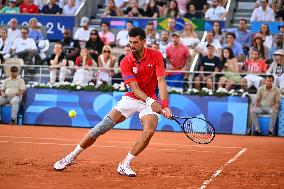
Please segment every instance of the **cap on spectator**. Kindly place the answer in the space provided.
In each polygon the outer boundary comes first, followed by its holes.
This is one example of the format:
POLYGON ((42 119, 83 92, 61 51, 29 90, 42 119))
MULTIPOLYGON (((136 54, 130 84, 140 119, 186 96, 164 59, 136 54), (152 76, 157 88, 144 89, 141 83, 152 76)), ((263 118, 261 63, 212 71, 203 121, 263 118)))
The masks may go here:
POLYGON ((13 66, 10 68, 10 72, 17 72, 18 71, 18 67, 17 66, 13 66))
POLYGON ((87 17, 82 17, 81 20, 80 24, 81 26, 85 26, 89 24, 89 18, 87 17))
POLYGON ((175 32, 171 34, 172 38, 174 36, 180 37, 180 34, 176 32, 175 32))
POLYGON ((17 0, 9 0, 10 2, 17 3, 17 0))
POLYGON ((207 47, 211 47, 215 48, 215 47, 212 43, 208 43, 206 47, 209 48, 207 47))
POLYGON ((284 50, 280 49, 279 49, 275 51, 274 54, 275 55, 279 55, 284 56, 284 50))

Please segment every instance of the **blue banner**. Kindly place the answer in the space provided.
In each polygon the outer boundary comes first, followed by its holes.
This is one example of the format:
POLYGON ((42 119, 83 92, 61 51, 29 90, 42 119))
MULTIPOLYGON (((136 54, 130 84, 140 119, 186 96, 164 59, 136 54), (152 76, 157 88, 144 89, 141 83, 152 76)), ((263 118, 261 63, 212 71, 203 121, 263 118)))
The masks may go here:
MULTIPOLYGON (((125 93, 120 92, 107 93, 101 92, 76 91, 72 92, 64 90, 46 89, 39 89, 31 88, 27 90, 27 96, 24 111, 24 124, 39 125, 51 125, 77 127, 92 127, 95 125, 113 108, 125 93), (74 119, 69 118, 68 113, 71 109, 77 111, 77 115, 74 119)), ((205 97, 193 96, 174 94, 169 94, 169 103, 172 110, 175 115, 186 116, 198 116, 203 117, 211 122, 216 129, 217 133, 240 134, 245 134, 247 125, 248 105, 248 99, 239 97, 215 97, 211 96, 205 97)), ((162 131, 172 131, 181 132, 180 128, 176 123, 161 116, 160 117, 157 130, 162 131)), ((138 114, 136 114, 114 128, 122 129, 142 129, 138 114)))
POLYGON ((284 22, 252 22, 251 25, 251 31, 254 33, 260 32, 261 25, 263 24, 263 23, 268 25, 270 32, 273 35, 275 35, 279 33, 279 28, 278 28, 279 26, 284 24, 284 22))
POLYGON ((67 16, 47 15, 25 14, 0 14, 0 25, 7 25, 9 21, 13 18, 15 18, 18 20, 18 24, 23 26, 28 25, 30 19, 32 18, 36 18, 40 24, 44 27, 46 31, 47 39, 52 40, 61 40, 63 37, 62 32, 63 34, 64 29, 70 29, 72 33, 75 26, 75 17, 71 16, 67 16))

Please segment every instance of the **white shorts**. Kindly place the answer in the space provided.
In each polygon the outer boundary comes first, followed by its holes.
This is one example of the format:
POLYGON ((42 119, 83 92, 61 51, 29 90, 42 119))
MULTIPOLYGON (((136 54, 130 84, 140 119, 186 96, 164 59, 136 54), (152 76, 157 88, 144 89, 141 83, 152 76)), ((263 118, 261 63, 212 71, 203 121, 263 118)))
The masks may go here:
POLYGON ((247 76, 243 77, 247 79, 248 88, 251 88, 249 87, 253 86, 257 89, 259 88, 260 82, 260 81, 264 79, 264 78, 257 75, 249 74, 250 75, 245 75, 247 76))
POLYGON ((139 118, 141 119, 143 116, 151 114, 157 115, 158 118, 159 116, 159 114, 153 111, 151 107, 147 105, 146 104, 146 103, 140 100, 134 99, 130 97, 126 96, 123 96, 122 98, 117 104, 114 108, 114 109, 118 110, 121 114, 127 118, 131 116, 136 112, 139 112, 139 118))

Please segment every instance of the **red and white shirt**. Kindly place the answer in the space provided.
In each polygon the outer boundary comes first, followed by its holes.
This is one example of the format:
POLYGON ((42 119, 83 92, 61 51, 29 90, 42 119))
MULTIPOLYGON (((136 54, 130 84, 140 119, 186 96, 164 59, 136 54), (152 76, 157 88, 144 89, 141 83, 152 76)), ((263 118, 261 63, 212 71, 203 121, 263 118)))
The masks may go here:
POLYGON ((263 60, 257 60, 255 61, 251 59, 249 61, 248 59, 245 63, 245 67, 247 72, 254 73, 262 73, 266 72, 267 68, 267 66, 263 60))
MULTIPOLYGON (((157 51, 158 50, 150 49, 145 47, 144 50, 144 55, 140 62, 137 61, 134 57, 132 53, 130 53, 123 58, 120 64, 122 76, 125 84, 135 81, 137 82, 140 89, 148 96, 154 99, 157 99, 155 92, 157 85, 157 77, 160 76, 166 76, 163 59, 161 52, 157 51)), ((135 99, 139 99, 134 95, 135 94, 131 91, 125 93, 125 95, 135 99)))

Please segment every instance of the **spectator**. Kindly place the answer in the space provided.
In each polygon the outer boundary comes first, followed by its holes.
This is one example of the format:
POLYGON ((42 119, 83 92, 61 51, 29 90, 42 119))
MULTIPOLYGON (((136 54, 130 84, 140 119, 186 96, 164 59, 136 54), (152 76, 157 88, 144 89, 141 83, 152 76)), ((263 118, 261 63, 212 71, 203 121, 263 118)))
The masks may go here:
MULTIPOLYGON (((129 44, 125 46, 124 49, 124 54, 120 55, 118 59, 118 64, 117 68, 121 67, 120 66, 120 63, 123 58, 129 53, 131 53, 131 48, 129 44)), ((122 75, 121 76, 121 72, 119 69, 119 71, 115 73, 112 77, 112 84, 116 83, 120 83, 123 82, 122 75)))
POLYGON ((101 85, 104 81, 105 82, 109 84, 111 84, 111 79, 114 74, 114 71, 111 69, 109 68, 114 68, 114 65, 116 60, 115 56, 113 56, 111 51, 111 47, 107 45, 106 44, 103 48, 103 54, 98 57, 98 67, 100 68, 98 73, 97 74, 97 86, 101 85))
POLYGON ((59 82, 64 82, 66 77, 71 75, 71 70, 67 68, 69 65, 64 52, 63 53, 63 49, 62 44, 58 43, 57 42, 54 46, 53 53, 50 58, 50 83, 52 83, 52 84, 56 82, 56 73, 58 69, 59 71, 59 82))
POLYGON ((130 20, 129 19, 126 23, 126 30, 122 30, 118 32, 116 39, 116 46, 121 47, 123 47, 127 45, 128 43, 128 32, 129 32, 132 27, 133 29, 133 22, 130 20))
POLYGON ((174 18, 168 18, 168 26, 167 30, 168 30, 171 36, 172 33, 176 33, 176 27, 175 29, 176 25, 176 22, 174 18))
POLYGON ((221 29, 220 22, 215 21, 213 24, 213 27, 212 32, 214 37, 213 39, 220 41, 220 44, 223 45, 225 41, 225 38, 223 33, 221 29))
POLYGON ((179 13, 183 18, 184 15, 187 11, 187 6, 189 2, 189 0, 177 0, 179 12, 179 13))
MULTIPOLYGON (((166 50, 166 57, 169 61, 169 65, 167 65, 167 69, 171 70, 182 71, 189 71, 190 65, 190 55, 188 50, 187 47, 180 43, 180 35, 177 33, 172 33, 171 38, 172 36, 172 43, 166 50)), ((167 73, 167 78, 166 76, 167 83, 169 87, 174 87, 183 88, 184 86, 184 79, 188 77, 188 74, 180 73, 181 72, 174 73, 176 72, 169 72, 171 73, 167 73)))
POLYGON ((223 46, 226 47, 230 47, 233 51, 233 52, 236 57, 238 62, 243 62, 244 60, 244 54, 242 46, 237 42, 236 42, 235 38, 236 38, 235 34, 231 32, 228 32, 226 35, 227 43, 223 46))
POLYGON ((67 61, 72 60, 74 63, 75 61, 77 56, 79 56, 80 50, 80 46, 78 41, 73 39, 71 36, 71 31, 69 29, 65 29, 63 33, 63 38, 61 42, 63 49, 63 51, 66 56, 67 61))
POLYGON ((255 132, 257 136, 261 134, 259 126, 258 117, 259 114, 269 114, 270 116, 269 130, 268 135, 270 136, 274 135, 275 126, 277 115, 279 108, 280 96, 280 92, 278 88, 273 86, 274 78, 272 75, 268 75, 270 76, 267 76, 265 81, 266 81, 264 86, 260 87, 257 91, 256 100, 255 106, 251 109, 251 116, 252 122, 255 128, 255 132))
POLYGON ((221 60, 221 65, 225 66, 221 72, 224 72, 224 74, 219 80, 219 87, 225 88, 228 91, 230 91, 235 84, 239 84, 241 80, 241 76, 237 73, 239 73, 239 68, 238 63, 231 48, 229 47, 225 47, 223 50, 221 60))
POLYGON ((142 17, 146 14, 145 13, 144 9, 139 7, 138 5, 138 1, 136 0, 130 0, 129 3, 130 1, 130 6, 128 7, 127 8, 125 12, 124 13, 126 16, 131 17, 142 17))
POLYGON ((205 19, 214 20, 223 20, 226 16, 226 11, 224 7, 220 6, 220 0, 213 0, 211 1, 212 3, 212 7, 208 9, 205 15, 205 19))
POLYGON ((8 40, 12 42, 12 44, 19 38, 21 37, 21 32, 18 28, 18 22, 16 18, 12 18, 8 23, 8 27, 9 25, 10 27, 8 30, 8 40))
POLYGON ((155 0, 150 0, 147 6, 145 14, 146 17, 158 18, 159 16, 159 10, 155 0))
POLYGON ((284 50, 282 49, 280 49, 274 52, 274 60, 270 66, 266 73, 268 74, 272 74, 274 77, 274 81, 277 87, 280 87, 278 88, 283 89, 284 87, 284 50))
POLYGON ((44 14, 53 14, 60 15, 62 13, 62 9, 59 7, 60 6, 56 4, 56 0, 49 0, 49 3, 43 6, 42 11, 40 11, 44 14))
POLYGON ((223 67, 220 62, 220 58, 214 55, 215 50, 216 51, 215 47, 212 43, 208 43, 207 45, 208 51, 208 55, 204 56, 201 61, 199 69, 200 72, 199 76, 195 77, 194 82, 194 87, 199 90, 201 89, 201 82, 206 84, 206 87, 209 89, 213 89, 213 81, 216 73, 220 72, 223 68, 223 67), (202 73, 204 72, 212 72, 210 73, 202 73))
POLYGON ((2 85, 1 87, 0 106, 4 105, 5 104, 11 104, 12 106, 11 112, 12 112, 11 120, 11 124, 16 124, 18 120, 17 121, 17 117, 21 101, 23 95, 26 89, 25 83, 23 79, 18 78, 18 67, 16 66, 12 66, 10 69, 10 77, 4 80, 2 85))
POLYGON ((11 46, 12 46, 12 43, 7 37, 8 30, 5 28, 0 28, 0 38, 1 36, 0 41, 0 64, 3 64, 4 63, 4 59, 5 55, 9 54, 11 46))
POLYGON ((184 16, 184 18, 190 19, 194 18, 198 18, 199 19, 203 18, 203 16, 200 12, 196 11, 196 8, 194 3, 189 3, 187 7, 187 11, 184 16))
POLYGON ((245 77, 241 79, 241 86, 244 91, 246 91, 252 86, 254 86, 257 90, 259 87, 259 86, 264 84, 265 82, 264 78, 256 74, 262 74, 266 72, 267 68, 267 66, 263 60, 259 59, 259 53, 258 49, 254 48, 251 51, 251 59, 247 60, 244 65, 242 69, 246 72, 250 72, 245 77))
POLYGON ((20 6, 20 13, 31 14, 35 14, 39 13, 38 6, 34 4, 33 0, 24 0, 24 1, 20 6))
POLYGON ((90 56, 96 61, 97 64, 98 62, 98 57, 102 52, 102 51, 104 44, 102 40, 101 40, 97 30, 93 29, 90 34, 90 38, 89 39, 86 43, 86 46, 85 46, 89 51, 90 56))
POLYGON ((182 44, 186 46, 190 49, 193 49, 196 45, 200 43, 200 41, 198 37, 198 35, 194 30, 193 26, 192 26, 191 22, 185 22, 184 27, 184 29, 182 33, 181 34, 181 40, 182 44))
POLYGON ((42 0, 33 0, 33 3, 38 7, 39 13, 41 11, 43 7, 43 3, 42 0))
POLYGON ((194 49, 195 51, 199 53, 203 56, 209 55, 208 54, 208 50, 207 46, 208 44, 212 44, 214 47, 215 51, 214 55, 218 57, 221 57, 222 51, 222 47, 219 41, 215 40, 214 41, 213 32, 210 31, 206 33, 205 42, 202 42, 197 45, 194 49))
POLYGON ((273 57, 274 52, 277 50, 284 50, 284 38, 283 34, 280 34, 276 35, 276 42, 275 42, 276 44, 272 46, 272 47, 269 52, 269 59, 271 60, 273 57))
POLYGON ((99 35, 104 44, 107 45, 114 46, 115 44, 115 35, 111 32, 109 30, 109 23, 107 22, 101 22, 101 32, 100 30, 99 35))
POLYGON ((250 51, 255 48, 258 49, 259 54, 259 58, 265 60, 265 62, 268 58, 268 49, 265 45, 264 47, 264 41, 262 35, 259 33, 255 34, 255 35, 253 39, 253 44, 250 50, 250 51))
POLYGON ((116 5, 115 1, 113 0, 108 0, 108 3, 104 11, 103 17, 104 15, 104 17, 109 16, 120 16, 122 15, 120 10, 116 5))
POLYGON ((261 24, 261 27, 259 33, 262 34, 263 40, 264 40, 264 44, 267 48, 268 46, 268 49, 271 49, 273 42, 273 37, 270 33, 269 27, 268 24, 261 24))
POLYGON ((16 56, 23 59, 26 64, 34 64, 33 59, 37 53, 37 48, 34 39, 30 38, 29 37, 29 29, 25 27, 24 26, 21 30, 21 37, 12 44, 10 52, 11 52, 11 56, 16 56))
POLYGON ((63 11, 62 15, 67 16, 75 16, 75 14, 78 8, 75 3, 75 0, 68 0, 66 5, 64 5, 63 10, 63 11))
POLYGON ((175 18, 179 18, 180 16, 178 6, 178 4, 176 0, 170 0, 169 6, 170 7, 166 9, 165 14, 160 14, 164 17, 175 18))
POLYGON ((29 37, 33 39, 34 39, 34 40, 36 43, 37 45, 40 40, 44 40, 44 37, 38 25, 38 20, 35 18, 31 18, 29 21, 29 37))
POLYGON ((13 14, 20 13, 20 10, 18 6, 17 5, 17 0, 9 0, 9 7, 8 5, 1 9, 0 13, 9 13, 13 14))
POLYGON ((276 13, 276 17, 275 15, 277 21, 282 22, 284 21, 284 2, 282 6, 276 13))
POLYGON ((165 30, 162 30, 161 33, 161 40, 159 44, 159 48, 161 53, 162 53, 164 59, 166 59, 166 49, 171 45, 170 43, 169 36, 169 32, 165 30))
POLYGON ((235 40, 242 45, 243 49, 245 55, 248 56, 249 52, 249 49, 252 43, 252 33, 251 31, 247 29, 247 20, 245 19, 240 19, 239 22, 239 28, 225 28, 221 31, 226 32, 231 32, 235 34, 236 38, 235 40))
POLYGON ((83 17, 81 18, 81 22, 80 24, 81 28, 80 28, 75 32, 74 39, 79 41, 80 45, 80 47, 84 47, 86 42, 89 39, 91 30, 93 29, 89 28, 89 18, 87 17, 83 17))
POLYGON ((209 7, 208 6, 207 0, 190 0, 190 3, 193 3, 195 6, 197 11, 201 11, 204 9, 204 5, 205 6, 209 7))
POLYGON ((268 0, 261 0, 261 7, 255 8, 250 19, 251 22, 256 21, 275 21, 275 16, 274 12, 268 5, 268 0))
POLYGON ((146 45, 152 46, 150 45, 152 45, 154 41, 159 41, 160 37, 159 33, 157 32, 156 31, 154 27, 154 23, 151 21, 149 21, 146 26, 145 30, 146 36, 146 45))
POLYGON ((280 23, 279 27, 278 25, 279 33, 280 35, 281 33, 284 37, 284 23, 282 23, 284 22, 280 23))
POLYGON ((89 54, 89 50, 85 48, 83 48, 82 50, 81 48, 80 56, 76 58, 75 65, 75 71, 73 79, 73 83, 78 83, 82 85, 87 85, 89 81, 91 81, 93 78, 93 71, 94 61, 89 54))

